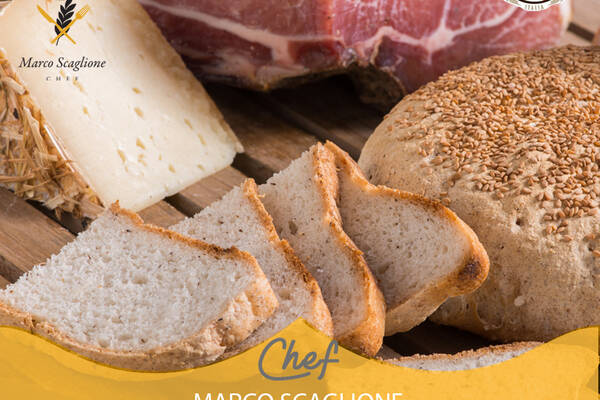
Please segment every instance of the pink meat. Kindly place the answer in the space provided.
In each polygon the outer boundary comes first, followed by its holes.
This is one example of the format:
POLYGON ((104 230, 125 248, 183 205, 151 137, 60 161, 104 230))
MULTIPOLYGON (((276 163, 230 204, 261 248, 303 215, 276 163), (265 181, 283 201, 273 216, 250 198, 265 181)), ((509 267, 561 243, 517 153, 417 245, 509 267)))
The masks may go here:
POLYGON ((291 81, 344 71, 351 66, 372 67, 387 74, 405 91, 411 91, 447 71, 491 55, 555 45, 566 27, 570 14, 569 0, 540 12, 528 12, 500 0, 229 0, 140 0, 173 45, 185 58, 189 66, 203 78, 264 90, 283 85, 291 81))

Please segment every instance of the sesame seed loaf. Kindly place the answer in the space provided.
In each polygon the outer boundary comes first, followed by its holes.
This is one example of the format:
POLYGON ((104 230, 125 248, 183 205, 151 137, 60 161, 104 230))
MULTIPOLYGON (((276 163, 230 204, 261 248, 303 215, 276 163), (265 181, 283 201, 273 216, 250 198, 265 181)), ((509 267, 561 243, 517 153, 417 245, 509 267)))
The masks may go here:
POLYGON ((475 350, 469 350, 450 355, 446 354, 417 355, 406 357, 393 358, 381 357, 383 361, 400 366, 416 369, 438 371, 451 371, 475 369, 500 363, 516 357, 542 344, 538 342, 517 342, 511 344, 491 346, 482 348, 475 350))
POLYGON ((580 327, 600 324, 600 217, 597 212, 600 199, 600 157, 598 151, 600 140, 600 48, 568 46, 549 50, 492 57, 459 70, 450 72, 402 100, 386 117, 365 145, 358 163, 370 181, 440 199, 474 230, 487 250, 491 263, 489 276, 480 289, 470 294, 450 299, 431 317, 434 321, 467 329, 493 339, 506 341, 521 340, 546 340, 580 327))
POLYGON ((138 216, 113 205, 72 242, 42 265, 36 267, 0 293, 0 325, 12 325, 42 336, 91 359, 110 365, 134 370, 159 371, 183 369, 209 363, 217 359, 226 349, 244 340, 271 315, 277 306, 277 300, 264 274, 253 257, 234 248, 227 250, 182 236, 174 232, 143 224, 138 216))
POLYGON ((224 357, 231 356, 258 344, 272 337, 298 318, 303 317, 317 329, 330 336, 334 335, 330 313, 324 301, 319 287, 316 281, 296 256, 287 242, 279 238, 272 223, 272 219, 266 211, 258 195, 258 189, 253 179, 248 179, 239 187, 234 188, 220 200, 207 207, 193 217, 184 220, 170 228, 187 236, 223 247, 234 246, 253 255, 266 275, 277 297, 279 306, 272 316, 245 340, 227 351, 224 357))
POLYGON ((449 297, 472 292, 480 286, 487 276, 489 263, 485 250, 471 229, 452 212, 438 202, 427 199, 419 195, 369 183, 358 166, 348 154, 329 141, 325 146, 335 155, 340 185, 340 190, 338 203, 345 231, 363 252, 366 261, 375 276, 386 301, 385 335, 390 335, 399 332, 405 332, 422 322, 438 308, 449 297))
POLYGON ((342 345, 367 355, 375 355, 382 344, 385 319, 385 303, 379 288, 360 251, 343 230, 340 215, 336 203, 339 189, 334 157, 322 144, 316 144, 291 163, 289 167, 272 177, 259 188, 265 208, 269 213, 280 236, 288 240, 298 256, 318 282, 333 319, 334 336, 342 345))

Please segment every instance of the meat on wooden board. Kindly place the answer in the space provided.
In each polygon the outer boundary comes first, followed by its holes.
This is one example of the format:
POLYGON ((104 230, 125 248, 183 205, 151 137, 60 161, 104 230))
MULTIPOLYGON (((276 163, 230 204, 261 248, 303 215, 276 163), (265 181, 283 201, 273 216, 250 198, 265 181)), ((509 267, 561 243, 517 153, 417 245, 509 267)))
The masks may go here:
POLYGON ((261 90, 284 86, 320 76, 347 71, 373 91, 395 87, 397 94, 412 91, 445 72, 491 55, 555 45, 566 28, 571 15, 570 0, 541 12, 527 12, 502 0, 231 0, 140 0, 174 46, 185 58, 191 68, 203 78, 261 90))

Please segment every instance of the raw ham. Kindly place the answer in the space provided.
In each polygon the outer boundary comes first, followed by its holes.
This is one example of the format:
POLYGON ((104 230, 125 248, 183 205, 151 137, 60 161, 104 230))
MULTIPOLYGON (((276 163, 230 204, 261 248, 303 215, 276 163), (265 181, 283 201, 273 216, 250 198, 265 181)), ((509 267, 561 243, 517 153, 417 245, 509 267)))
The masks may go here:
POLYGON ((392 97, 411 91, 447 71, 491 55, 529 49, 549 47, 557 43, 570 18, 571 8, 569 0, 541 12, 528 12, 500 0, 231 0, 140 0, 175 48, 183 55, 190 67, 202 78, 262 90, 266 90, 336 73, 349 72, 371 92, 383 89, 392 97))

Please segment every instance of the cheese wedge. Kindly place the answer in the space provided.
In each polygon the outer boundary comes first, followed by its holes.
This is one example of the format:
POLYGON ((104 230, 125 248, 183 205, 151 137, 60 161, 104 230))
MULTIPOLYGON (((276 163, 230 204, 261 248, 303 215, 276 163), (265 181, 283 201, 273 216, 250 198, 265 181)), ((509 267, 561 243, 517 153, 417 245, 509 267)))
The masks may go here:
POLYGON ((123 207, 140 210, 229 165, 242 147, 208 95, 136 0, 44 0, 17 0, 0 10, 0 181, 22 196, 44 202, 47 207, 89 215, 118 200, 123 207), (72 21, 68 31, 55 40, 60 31, 55 23, 59 19, 63 27, 72 21))

